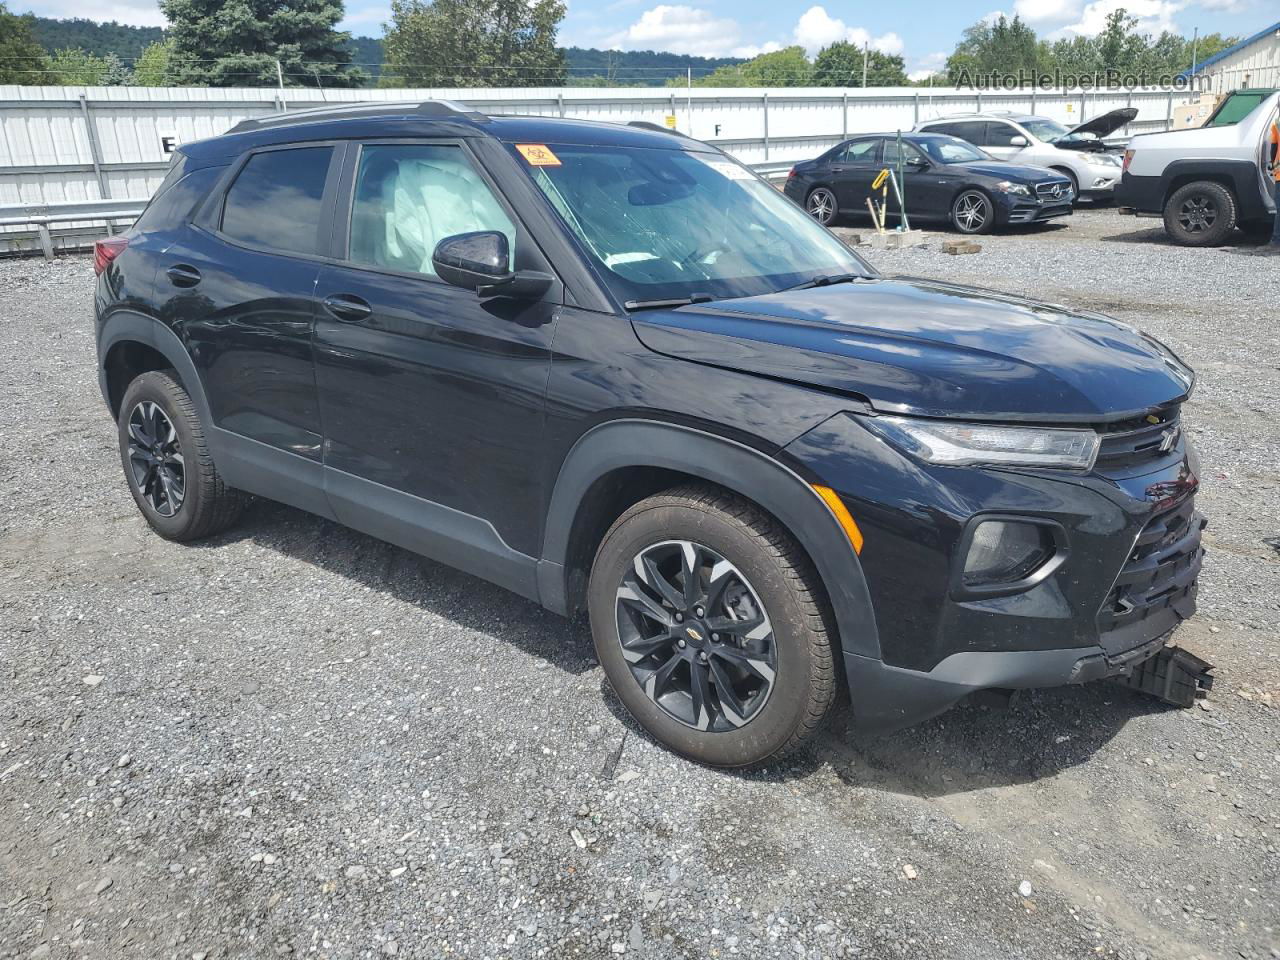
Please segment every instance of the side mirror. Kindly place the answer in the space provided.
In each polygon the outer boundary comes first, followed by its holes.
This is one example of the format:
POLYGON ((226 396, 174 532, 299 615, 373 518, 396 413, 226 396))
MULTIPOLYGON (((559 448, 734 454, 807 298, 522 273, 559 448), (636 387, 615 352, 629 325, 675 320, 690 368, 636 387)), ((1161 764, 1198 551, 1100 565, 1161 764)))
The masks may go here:
POLYGON ((912 156, 905 161, 905 166, 915 171, 920 171, 928 168, 931 164, 927 159, 917 156, 912 156))
POLYGON ((531 271, 512 271, 510 263, 510 249, 506 235, 498 231, 479 231, 454 235, 442 239, 436 246, 432 255, 432 264, 438 276, 449 284, 472 290, 482 297, 498 296, 529 299, 539 296, 548 289, 554 278, 548 274, 531 271))
POLYGON ((1017 147, 1024 147, 1028 145, 1028 141, 1027 138, 1021 135, 1015 135, 1010 138, 1010 145, 1017 147))
POLYGON ((483 231, 458 234, 444 238, 436 246, 432 255, 432 265, 441 279, 453 285, 474 290, 482 286, 502 282, 511 278, 509 244, 505 235, 497 231, 483 231))

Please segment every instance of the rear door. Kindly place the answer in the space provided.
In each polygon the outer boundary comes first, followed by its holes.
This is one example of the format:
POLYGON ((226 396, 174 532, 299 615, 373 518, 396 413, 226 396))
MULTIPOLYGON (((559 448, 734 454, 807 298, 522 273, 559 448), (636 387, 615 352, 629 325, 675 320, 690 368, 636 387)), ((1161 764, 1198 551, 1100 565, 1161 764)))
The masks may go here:
POLYGON ((539 485, 545 391, 554 323, 564 291, 557 281, 540 300, 482 299, 473 291, 446 284, 435 275, 430 256, 440 240, 459 233, 493 229, 507 235, 516 268, 552 270, 465 142, 443 140, 375 141, 354 145, 344 173, 333 260, 320 274, 315 337, 320 408, 325 428, 325 485, 335 512, 341 521, 526 593, 522 561, 511 553, 536 554, 544 499, 539 485))
MULTIPOLYGON (((193 221, 160 256, 156 281, 164 316, 186 343, 202 379, 215 427, 254 443, 236 445, 234 454, 271 462, 269 469, 287 474, 291 468, 270 455, 280 454, 315 464, 318 480, 322 435, 313 368, 312 329, 317 309, 316 292, 323 238, 332 219, 332 203, 343 146, 332 142, 262 148, 245 154, 227 172, 222 186, 209 198, 193 221)), ((327 514, 323 501, 285 489, 279 498, 327 514)))
POLYGON ((878 151, 878 141, 875 137, 863 140, 854 140, 845 147, 830 164, 832 186, 836 194, 839 208, 843 211, 856 214, 866 212, 865 198, 870 195, 872 183, 879 170, 877 163, 878 151))

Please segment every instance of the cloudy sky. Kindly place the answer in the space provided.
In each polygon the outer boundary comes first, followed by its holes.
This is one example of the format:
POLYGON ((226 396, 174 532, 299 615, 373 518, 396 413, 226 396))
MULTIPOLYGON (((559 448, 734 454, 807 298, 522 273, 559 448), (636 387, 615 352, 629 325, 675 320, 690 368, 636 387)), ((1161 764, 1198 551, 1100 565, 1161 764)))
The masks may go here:
MULTIPOLYGON (((1276 21, 1275 0, 1002 0, 1007 6, 993 7, 994 0, 892 0, 886 3, 824 1, 821 5, 784 4, 771 0, 675 0, 666 4, 649 0, 568 0, 569 12, 560 34, 562 44, 604 48, 664 50, 708 56, 747 56, 797 43, 812 55, 821 47, 841 38, 905 56, 909 71, 918 72, 940 67, 965 27, 987 16, 1018 13, 1044 37, 1097 34, 1109 13, 1120 6, 1141 19, 1142 29, 1155 33, 1168 28, 1189 35, 1195 30, 1248 36, 1276 21)), ((153 0, 104 0, 92 7, 93 18, 154 26, 165 23, 153 0)), ((380 0, 347 0, 344 27, 357 35, 380 36, 390 8, 380 0)), ((83 16, 88 12, 82 0, 10 0, 9 9, 58 17, 83 16)))

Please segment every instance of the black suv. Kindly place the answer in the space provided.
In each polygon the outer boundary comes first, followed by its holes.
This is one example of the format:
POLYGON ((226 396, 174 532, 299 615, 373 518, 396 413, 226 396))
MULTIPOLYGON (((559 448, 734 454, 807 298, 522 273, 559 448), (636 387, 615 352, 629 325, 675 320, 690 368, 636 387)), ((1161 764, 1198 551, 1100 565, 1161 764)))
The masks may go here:
POLYGON ((96 306, 101 388, 117 424, 126 477, 138 506, 159 535, 186 542, 232 525, 249 493, 294 505, 486 578, 562 614, 588 611, 600 662, 623 703, 656 739, 704 763, 745 766, 781 756, 811 737, 844 687, 856 722, 880 731, 934 715, 976 690, 1068 684, 1121 673, 1154 654, 1194 605, 1202 521, 1193 507, 1198 465, 1178 421, 1194 375, 1155 339, 1105 317, 933 281, 885 279, 774 188, 713 147, 646 126, 481 115, 441 102, 355 106, 246 121, 222 137, 186 145, 134 229, 98 245, 96 306))

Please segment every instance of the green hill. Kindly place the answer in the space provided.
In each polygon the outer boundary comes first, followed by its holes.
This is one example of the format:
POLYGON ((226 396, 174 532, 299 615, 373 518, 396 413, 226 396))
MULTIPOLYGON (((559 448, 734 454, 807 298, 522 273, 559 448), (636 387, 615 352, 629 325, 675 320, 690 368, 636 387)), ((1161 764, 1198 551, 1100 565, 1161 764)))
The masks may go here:
MULTIPOLYGON (((709 58, 654 51, 614 51, 575 47, 565 48, 570 85, 662 85, 669 77, 684 77, 691 68, 696 78, 719 67, 744 62, 737 58, 709 58)), ((158 27, 140 27, 112 22, 100 23, 83 18, 65 19, 34 17, 34 29, 37 40, 48 51, 69 47, 82 49, 97 56, 114 53, 127 62, 137 57, 147 45, 163 38, 163 30, 158 27)), ((381 39, 355 36, 352 40, 353 61, 363 66, 375 83, 384 60, 381 39)))

